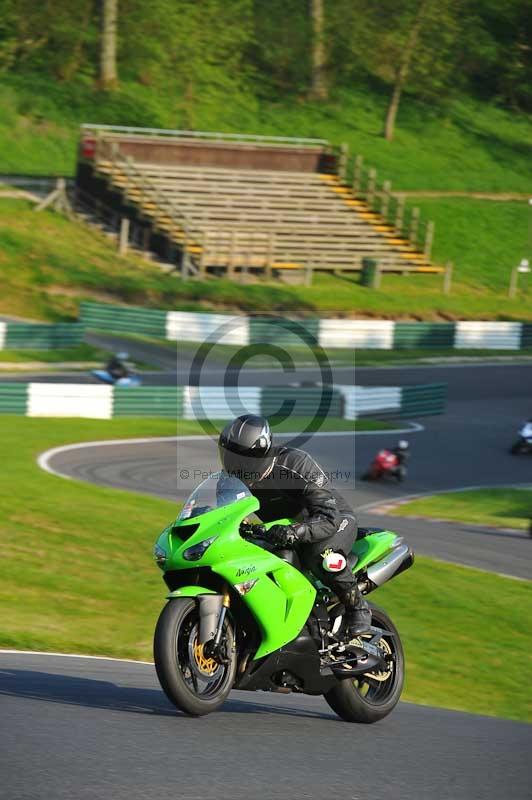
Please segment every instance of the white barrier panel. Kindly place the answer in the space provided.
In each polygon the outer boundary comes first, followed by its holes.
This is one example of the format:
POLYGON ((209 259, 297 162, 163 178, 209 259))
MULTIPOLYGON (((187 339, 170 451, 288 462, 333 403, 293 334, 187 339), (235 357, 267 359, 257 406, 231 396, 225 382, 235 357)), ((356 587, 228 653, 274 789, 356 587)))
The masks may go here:
POLYGON ((461 321, 456 323, 455 330, 455 339, 454 348, 459 349, 520 349, 522 324, 517 322, 477 322, 461 321))
POLYGON ((204 314, 174 311, 167 314, 166 321, 166 336, 167 340, 180 341, 205 342, 211 340, 216 343, 245 345, 249 343, 249 319, 245 317, 211 314, 204 314))
POLYGON ((0 350, 4 348, 6 338, 7 330, 7 323, 3 321, 0 321, 0 350))
POLYGON ((262 389, 258 387, 184 387, 183 402, 183 419, 197 419, 228 420, 243 414, 261 415, 261 397, 262 389))
POLYGON ((394 322, 386 320, 344 320, 326 319, 319 322, 319 344, 324 347, 336 347, 378 349, 392 349, 394 338, 394 322))
POLYGON ((345 400, 345 404, 344 419, 356 420, 360 415, 373 411, 392 411, 401 409, 401 387, 378 387, 348 386, 337 386, 344 396, 345 400))
POLYGON ((113 407, 113 387, 75 384, 28 383, 27 417, 76 417, 106 419, 111 419, 113 407))

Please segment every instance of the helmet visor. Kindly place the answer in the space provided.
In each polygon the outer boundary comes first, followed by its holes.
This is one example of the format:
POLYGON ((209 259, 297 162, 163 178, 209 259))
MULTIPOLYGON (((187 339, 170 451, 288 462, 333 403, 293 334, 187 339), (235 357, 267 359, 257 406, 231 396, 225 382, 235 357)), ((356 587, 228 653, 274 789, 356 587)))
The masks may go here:
POLYGON ((219 451, 221 464, 224 470, 227 474, 239 479, 248 485, 260 480, 271 465, 273 461, 273 457, 269 455, 253 456, 246 454, 234 452, 223 447, 219 447, 219 451))

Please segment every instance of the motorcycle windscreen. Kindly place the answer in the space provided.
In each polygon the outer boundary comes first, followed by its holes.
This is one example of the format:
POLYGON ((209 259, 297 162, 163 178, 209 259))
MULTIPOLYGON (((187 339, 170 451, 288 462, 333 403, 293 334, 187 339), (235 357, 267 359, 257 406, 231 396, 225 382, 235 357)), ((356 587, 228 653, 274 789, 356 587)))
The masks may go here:
POLYGON ((251 492, 242 481, 223 472, 213 474, 197 486, 185 502, 176 521, 181 521, 199 516, 213 510, 227 506, 245 498, 252 497, 251 492))

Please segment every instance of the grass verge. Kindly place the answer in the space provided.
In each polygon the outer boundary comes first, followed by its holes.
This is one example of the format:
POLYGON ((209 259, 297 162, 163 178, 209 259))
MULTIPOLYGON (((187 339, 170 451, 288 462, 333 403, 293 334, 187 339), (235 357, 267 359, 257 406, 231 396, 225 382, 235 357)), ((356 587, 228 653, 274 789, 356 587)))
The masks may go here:
MULTIPOLYGON (((165 588, 151 558, 151 547, 158 532, 176 515, 176 506, 171 502, 58 478, 38 470, 34 457, 49 447, 88 440, 170 434, 175 423, 163 420, 49 420, 7 417, 0 419, 0 438, 11 460, 0 486, 0 646, 63 651, 151 659, 151 640, 156 619, 164 601, 165 588)), ((407 654, 408 674, 404 699, 515 719, 530 719, 528 684, 522 678, 531 659, 528 643, 531 634, 532 584, 487 575, 479 571, 419 558, 414 569, 377 592, 374 599, 390 610, 401 631, 407 654), (505 620, 505 642, 515 657, 509 660, 492 643, 501 639, 500 618, 505 620), (489 614, 497 584, 497 613, 489 614)))
POLYGON ((59 362, 102 362, 109 356, 108 352, 88 344, 81 344, 75 347, 40 350, 21 349, 9 350, 0 350, 0 362, 5 363, 21 363, 36 362, 52 365, 59 362))
POLYGON ((532 489, 495 488, 447 493, 419 499, 399 506, 391 513, 401 516, 417 516, 442 519, 480 525, 528 530, 532 516, 532 489))

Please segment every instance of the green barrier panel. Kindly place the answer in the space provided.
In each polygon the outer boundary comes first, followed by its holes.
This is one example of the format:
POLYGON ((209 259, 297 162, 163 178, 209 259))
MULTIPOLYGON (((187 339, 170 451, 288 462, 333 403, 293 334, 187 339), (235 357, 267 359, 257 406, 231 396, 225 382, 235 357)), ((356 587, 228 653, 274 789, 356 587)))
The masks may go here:
POLYGON ((126 332, 149 335, 158 338, 166 339, 166 311, 133 307, 123 307, 84 301, 80 304, 80 322, 86 328, 97 329, 110 332, 126 332))
POLYGON ((261 414, 267 417, 273 416, 277 413, 294 417, 343 417, 343 407, 344 399, 341 393, 331 387, 317 388, 275 387, 266 387, 262 390, 261 401, 261 414), (286 411, 280 411, 285 403, 286 411))
POLYGON ((113 417, 136 416, 146 416, 180 418, 183 416, 183 387, 165 387, 161 386, 153 387, 142 387, 115 387, 113 395, 113 417))
POLYGON ((521 338, 520 345, 521 349, 527 347, 532 347, 532 323, 522 323, 521 338))
POLYGON ((394 328, 394 334, 393 349, 428 348, 451 349, 454 345, 455 327, 454 323, 426 323, 416 322, 412 323, 396 322, 394 328))
MULTIPOLYGON (((298 321, 261 318, 249 318, 250 344, 272 344, 280 347, 287 346, 295 346, 308 349, 318 345, 319 327, 320 322, 318 319, 298 321)), ((313 358, 309 352, 309 359, 313 358)))
POLYGON ((83 341, 84 331, 83 326, 77 323, 65 323, 49 325, 43 324, 8 323, 6 331, 4 349, 31 349, 40 350, 72 347, 78 345, 83 341))
POLYGON ((22 383, 2 383, 0 386, 0 414, 9 414, 26 415, 27 401, 28 384, 22 383))
POLYGON ((447 392, 447 384, 442 383, 405 387, 402 388, 402 395, 400 417, 434 415, 444 413, 446 404, 447 392))

